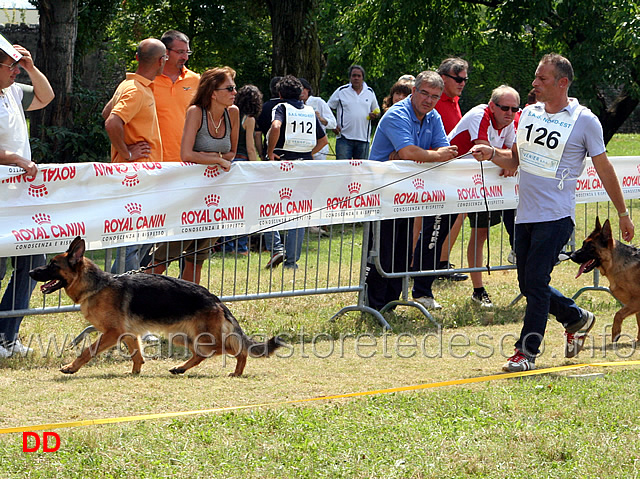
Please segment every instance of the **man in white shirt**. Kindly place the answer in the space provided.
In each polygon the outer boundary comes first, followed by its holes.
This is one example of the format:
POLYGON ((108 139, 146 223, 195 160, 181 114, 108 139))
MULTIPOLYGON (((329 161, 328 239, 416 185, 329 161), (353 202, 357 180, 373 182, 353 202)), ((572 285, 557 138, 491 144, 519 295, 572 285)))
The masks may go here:
POLYGON ((619 226, 624 241, 631 241, 634 235, 634 225, 630 219, 617 175, 607 156, 601 124, 596 116, 574 98, 568 98, 568 90, 573 80, 573 69, 569 60, 557 54, 548 54, 542 58, 536 70, 533 85, 538 103, 525 107, 519 121, 516 142, 511 152, 484 145, 476 145, 470 150, 477 161, 490 160, 502 168, 513 170, 519 167, 519 201, 517 209, 515 232, 515 247, 519 287, 527 302, 522 330, 515 344, 515 353, 502 368, 506 371, 515 372, 535 369, 535 361, 544 337, 549 313, 565 328, 565 357, 575 357, 583 347, 585 339, 595 323, 594 314, 577 306, 574 300, 566 297, 550 285, 551 274, 559 253, 570 237, 574 227, 576 181, 584 169, 586 156, 590 156, 597 173, 619 216, 619 226))
MULTIPOLYGON (((28 129, 24 112, 43 108, 51 102, 55 95, 47 78, 35 66, 29 51, 18 45, 12 45, 0 34, 0 164, 19 166, 25 170, 25 176, 34 177, 38 174, 38 168, 31 158, 28 129), (14 82, 20 71, 20 67, 24 69, 28 75, 32 85, 28 85, 14 82)), ((0 303, 0 310, 19 310, 28 308, 35 282, 28 275, 29 270, 45 264, 47 258, 42 254, 12 257, 14 269, 8 285, 0 303)), ((21 343, 18 333, 23 316, 16 316, 0 319, 0 357, 10 357, 13 353, 26 354, 32 351, 21 343)))
POLYGON ((335 130, 338 136, 336 140, 336 159, 368 159, 369 145, 371 131, 371 120, 378 118, 380 114, 380 110, 375 93, 364 81, 365 75, 364 69, 358 65, 352 65, 349 70, 350 83, 339 87, 330 97, 328 104, 331 109, 336 110, 337 126, 335 130))

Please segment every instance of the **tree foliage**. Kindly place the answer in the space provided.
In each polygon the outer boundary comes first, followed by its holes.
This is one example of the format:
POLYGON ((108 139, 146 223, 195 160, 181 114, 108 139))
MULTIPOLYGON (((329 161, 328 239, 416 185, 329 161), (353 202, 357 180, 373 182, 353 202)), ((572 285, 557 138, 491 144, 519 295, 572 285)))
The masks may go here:
POLYGON ((45 9, 43 17, 45 31, 56 20, 50 6, 77 5, 77 37, 74 62, 63 62, 62 57, 73 58, 73 45, 62 42, 64 51, 47 59, 49 75, 58 78, 73 72, 73 89, 63 86, 68 115, 64 121, 57 106, 54 120, 45 121, 44 128, 56 126, 50 132, 43 129, 37 149, 52 157, 58 152, 70 152, 54 161, 69 161, 69 156, 85 153, 84 139, 94 145, 105 143, 99 111, 125 70, 135 70, 135 47, 143 38, 160 36, 167 29, 177 29, 189 35, 194 53, 187 65, 198 73, 215 66, 228 65, 237 70, 237 84, 254 83, 267 93, 271 75, 289 73, 306 76, 325 98, 347 80, 346 69, 353 63, 361 63, 367 71, 367 82, 382 98, 400 75, 436 68, 444 57, 461 55, 472 65, 461 103, 464 110, 489 99, 491 90, 502 83, 513 85, 524 98, 529 90, 537 63, 544 53, 554 51, 569 57, 577 74, 570 93, 601 117, 607 142, 636 107, 640 98, 638 59, 640 55, 640 8, 636 0, 369 0, 178 0, 31 0, 45 9), (85 58, 100 53, 104 72, 86 71, 85 58))
MULTIPOLYGON (((468 108, 479 101, 486 101, 492 89, 502 83, 512 84, 524 96, 528 91, 538 61, 543 54, 553 51, 567 56, 573 64, 576 77, 570 93, 592 109, 602 120, 607 142, 639 102, 638 60, 640 15, 636 1, 631 0, 483 0, 365 0, 352 3, 341 23, 344 27, 346 42, 352 42, 350 59, 368 64, 369 71, 383 79, 393 72, 398 73, 436 67, 441 59, 453 55, 462 56, 471 63, 471 79, 463 95, 463 105, 468 108)), ((385 83, 392 83, 391 77, 385 83)))
POLYGON ((191 41, 190 46, 194 54, 189 58, 188 67, 197 72, 202 72, 212 67, 228 65, 236 70, 238 84, 253 83, 264 88, 268 86, 270 75, 271 49, 270 26, 268 13, 264 3, 258 0, 230 0, 222 2, 204 2, 196 0, 171 1, 167 0, 128 0, 120 5, 114 20, 108 27, 108 33, 112 40, 114 48, 119 57, 126 60, 127 70, 135 70, 135 48, 140 41, 149 37, 159 38, 166 30, 175 29, 187 34, 191 41))

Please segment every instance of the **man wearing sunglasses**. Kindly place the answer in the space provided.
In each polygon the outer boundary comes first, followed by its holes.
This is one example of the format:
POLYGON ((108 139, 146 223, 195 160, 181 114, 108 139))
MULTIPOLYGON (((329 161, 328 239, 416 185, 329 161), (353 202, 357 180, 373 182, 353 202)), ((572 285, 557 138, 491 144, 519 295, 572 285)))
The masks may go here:
MULTIPOLYGON (((459 104, 459 99, 466 84, 468 79, 468 64, 465 60, 455 57, 451 57, 442 61, 437 71, 443 79, 444 85, 444 90, 442 95, 435 108, 441 116, 446 133, 449 134, 460 120, 462 116, 461 110, 459 104)), ((451 227, 451 231, 445 240, 445 247, 443 247, 438 269, 450 269, 454 267, 449 261, 449 252, 456 240, 462 225, 464 218, 464 214, 460 214, 451 227)), ((450 281, 463 281, 468 279, 468 275, 461 273, 442 274, 438 279, 446 279, 450 281)))
MULTIPOLYGON (((28 130, 24 112, 41 109, 50 103, 55 95, 46 77, 35 66, 29 51, 18 45, 12 45, 0 34, 0 165, 17 165, 25 170, 25 177, 35 177, 38 171, 37 165, 32 161, 28 130), (32 86, 14 82, 21 68, 25 69, 32 86)), ((46 259, 42 253, 37 255, 17 256, 12 259, 14 270, 0 304, 0 310, 16 310, 27 309, 35 283, 28 275, 30 269, 43 265, 46 259)), ((26 354, 32 350, 20 342, 18 332, 23 316, 3 318, 0 322, 0 357, 9 357, 15 353, 26 354)))
MULTIPOLYGON (((457 145, 459 153, 466 153, 475 145, 481 144, 504 150, 504 155, 509 154, 515 141, 514 117, 519 110, 520 98, 518 92, 509 86, 503 85, 493 90, 489 104, 478 105, 465 114, 453 130, 449 133, 448 138, 452 145, 457 145)), ((502 217, 502 211, 468 213, 471 229, 467 253, 468 267, 481 267, 483 263, 483 248, 488 236, 489 227, 499 224, 502 217)), ((490 308, 494 305, 484 287, 481 272, 470 273, 474 291, 470 299, 484 308, 490 308)), ((505 213, 504 221, 511 243, 513 240, 513 209, 505 213)), ((500 175, 511 176, 513 172, 503 170, 500 175)))
POLYGON ((443 94, 434 108, 440 113, 446 133, 448 134, 460 120, 462 116, 459 104, 459 99, 468 80, 468 64, 464 59, 453 57, 442 61, 437 71, 442 77, 444 84, 443 94))

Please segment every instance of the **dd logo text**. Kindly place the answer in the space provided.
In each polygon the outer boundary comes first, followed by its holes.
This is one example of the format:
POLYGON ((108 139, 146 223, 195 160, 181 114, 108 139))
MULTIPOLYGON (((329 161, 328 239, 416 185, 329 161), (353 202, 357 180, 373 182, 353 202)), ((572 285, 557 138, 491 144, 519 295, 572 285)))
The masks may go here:
POLYGON ((61 443, 59 434, 54 432, 44 432, 42 435, 42 439, 36 432, 23 432, 23 452, 38 452, 42 443, 42 452, 56 452, 60 447, 61 443))

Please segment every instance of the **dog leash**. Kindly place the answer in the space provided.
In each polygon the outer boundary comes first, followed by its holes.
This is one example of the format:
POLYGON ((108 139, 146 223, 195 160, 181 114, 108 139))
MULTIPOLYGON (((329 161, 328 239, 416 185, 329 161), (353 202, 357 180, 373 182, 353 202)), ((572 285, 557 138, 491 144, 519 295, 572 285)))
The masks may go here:
POLYGON ((640 361, 618 361, 614 362, 594 363, 582 363, 510 373, 502 373, 476 377, 457 379, 451 379, 443 381, 373 390, 359 391, 348 393, 293 399, 286 399, 267 402, 194 410, 158 413, 153 413, 107 418, 85 419, 73 421, 0 428, 0 435, 25 432, 44 431, 56 429, 93 426, 151 420, 183 417, 224 412, 247 410, 268 407, 278 407, 296 404, 304 405, 322 401, 334 401, 340 399, 353 399, 386 394, 396 394, 402 392, 414 392, 453 386, 465 386, 471 384, 485 383, 499 380, 514 379, 558 373, 584 368, 639 366, 640 361))
MULTIPOLYGON (((230 242, 239 239, 247 238, 251 235, 255 235, 270 230, 276 229, 282 225, 299 219, 328 209, 328 206, 325 205, 310 212, 298 215, 280 222, 274 225, 267 226, 251 233, 246 233, 242 235, 238 235, 230 239, 217 244, 223 247, 230 242)), ((161 265, 166 265, 183 258, 195 256, 199 253, 212 250, 215 246, 207 246, 189 253, 180 255, 170 259, 141 267, 135 270, 131 270, 115 276, 117 277, 138 274, 161 265)), ((355 195, 354 198, 362 197, 424 173, 431 171, 457 159, 463 158, 468 155, 464 154, 445 162, 442 162, 425 169, 374 188, 355 195)))
POLYGON ((486 261, 487 274, 489 275, 491 274, 490 259, 491 252, 490 247, 491 240, 490 239, 490 214, 488 203, 486 196, 486 190, 483 163, 484 162, 480 161, 481 178, 483 191, 483 195, 485 206, 485 210, 487 214, 488 218, 487 220, 488 224, 487 229, 487 263, 486 261))

